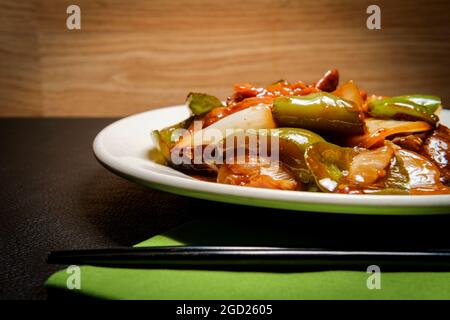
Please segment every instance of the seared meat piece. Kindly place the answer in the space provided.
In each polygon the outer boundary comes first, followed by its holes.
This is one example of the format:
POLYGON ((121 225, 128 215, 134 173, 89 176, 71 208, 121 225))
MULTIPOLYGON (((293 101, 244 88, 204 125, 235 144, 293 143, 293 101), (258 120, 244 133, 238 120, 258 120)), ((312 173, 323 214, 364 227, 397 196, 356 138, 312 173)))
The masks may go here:
POLYGON ((416 152, 420 152, 425 139, 427 138, 427 134, 411 134, 413 135, 401 136, 396 137, 391 141, 394 143, 404 149, 405 149, 416 152))
POLYGON ((441 180, 445 185, 450 185, 450 129, 445 126, 440 125, 434 131, 425 141, 423 145, 420 153, 427 157, 428 159, 432 160, 439 169, 441 174, 441 180))
POLYGON ((319 80, 315 86, 318 89, 322 91, 329 92, 333 92, 337 87, 339 83, 339 75, 338 70, 334 69, 335 70, 330 70, 325 73, 323 77, 319 80))

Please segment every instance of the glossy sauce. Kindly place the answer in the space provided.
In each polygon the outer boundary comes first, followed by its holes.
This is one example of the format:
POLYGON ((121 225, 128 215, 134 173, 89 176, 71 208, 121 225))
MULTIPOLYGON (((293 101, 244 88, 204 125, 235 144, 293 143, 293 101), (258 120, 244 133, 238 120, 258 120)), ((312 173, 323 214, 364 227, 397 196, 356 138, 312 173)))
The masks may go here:
POLYGON ((215 108, 203 117, 203 127, 206 127, 231 114, 255 105, 261 104, 272 105, 273 99, 279 96, 291 95, 305 95, 316 92, 320 92, 321 91, 312 85, 306 85, 301 82, 290 84, 284 81, 282 81, 263 88, 255 87, 247 83, 236 84, 234 90, 234 94, 227 102, 227 106, 225 107, 215 108))
MULTIPOLYGON (((382 147, 387 136, 396 136, 407 133, 414 134, 418 132, 429 132, 432 128, 428 123, 421 121, 402 121, 367 118, 366 123, 366 133, 344 140, 346 145, 368 148, 381 147, 377 150, 369 150, 355 155, 349 166, 348 170, 343 170, 343 177, 337 181, 330 179, 321 182, 329 184, 329 192, 352 194, 376 194, 382 192, 397 194, 450 194, 450 189, 441 182, 450 182, 450 166, 449 162, 450 132, 448 128, 441 126, 430 134, 426 133, 429 137, 421 150, 395 149, 386 146, 382 147), (397 158, 401 159, 403 175, 406 171, 406 180, 401 181, 400 172, 396 173, 391 172, 393 164, 397 158), (388 183, 389 179, 398 179, 398 188, 388 183)), ((291 84, 285 81, 280 81, 265 87, 256 87, 248 83, 240 83, 235 85, 233 94, 227 101, 226 106, 216 108, 205 115, 196 119, 202 121, 202 129, 234 113, 253 106, 262 104, 272 106, 274 98, 281 96, 300 96, 323 91, 336 93, 340 97, 339 92, 351 101, 358 100, 359 107, 354 109, 361 117, 365 111, 367 95, 363 93, 351 82, 347 83, 347 87, 341 86, 341 91, 336 90, 338 74, 330 71, 316 84, 306 84, 299 82, 291 84)), ((205 175, 194 172, 188 173, 192 178, 203 181, 245 186, 287 190, 302 190, 304 186, 292 169, 287 164, 281 164, 278 170, 274 170, 270 165, 257 163, 250 158, 248 163, 242 165, 232 164, 222 165, 217 173, 210 173, 205 175)), ((379 99, 384 97, 373 96, 368 99, 379 99)), ((325 108, 323 112, 332 112, 331 108, 325 108)), ((188 129, 193 132, 193 126, 188 129)))

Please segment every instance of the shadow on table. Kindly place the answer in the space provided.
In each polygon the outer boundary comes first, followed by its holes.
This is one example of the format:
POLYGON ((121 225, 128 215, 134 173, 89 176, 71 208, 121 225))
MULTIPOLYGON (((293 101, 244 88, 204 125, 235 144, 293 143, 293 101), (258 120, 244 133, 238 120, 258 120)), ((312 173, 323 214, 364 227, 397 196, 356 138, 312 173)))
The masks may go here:
POLYGON ((80 218, 92 228, 96 229, 102 238, 106 239, 111 243, 122 246, 130 246, 146 239, 175 227, 191 219, 189 212, 189 198, 182 197, 144 187, 114 175, 99 166, 97 170, 80 186, 81 191, 79 202, 82 208, 80 212, 80 218))
POLYGON ((297 212, 272 209, 233 205, 197 200, 193 200, 190 205, 201 209, 196 221, 191 223, 194 229, 183 226, 181 230, 176 229, 168 233, 175 240, 194 245, 292 246, 306 248, 350 249, 357 250, 411 250, 444 249, 450 248, 450 238, 448 234, 450 223, 450 215, 406 216, 390 216, 297 212))

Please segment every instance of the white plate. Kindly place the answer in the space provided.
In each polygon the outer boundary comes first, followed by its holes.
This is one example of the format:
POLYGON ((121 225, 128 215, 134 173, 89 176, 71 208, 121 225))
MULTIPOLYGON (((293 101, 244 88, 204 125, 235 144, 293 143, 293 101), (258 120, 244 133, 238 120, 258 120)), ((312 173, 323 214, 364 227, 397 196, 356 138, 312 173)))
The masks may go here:
MULTIPOLYGON (((183 120, 190 114, 184 105, 153 110, 130 116, 113 123, 101 131, 95 139, 93 146, 96 157, 104 166, 121 176, 146 186, 169 192, 192 197, 231 203, 304 211, 311 211, 341 213, 374 214, 425 214, 450 213, 450 195, 435 195, 419 196, 397 195, 349 195, 277 190, 234 186, 196 180, 169 167, 160 165, 152 161, 149 153, 154 146, 150 137, 151 130, 163 128, 183 120)), ((450 110, 443 110, 440 116, 441 122, 446 125, 450 125, 450 110)))

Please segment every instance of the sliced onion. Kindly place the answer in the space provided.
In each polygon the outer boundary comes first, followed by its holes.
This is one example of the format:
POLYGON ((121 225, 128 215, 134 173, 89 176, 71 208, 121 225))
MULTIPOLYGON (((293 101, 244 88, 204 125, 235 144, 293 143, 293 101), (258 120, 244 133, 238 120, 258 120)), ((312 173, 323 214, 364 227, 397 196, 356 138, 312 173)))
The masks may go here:
POLYGON ((351 101, 361 110, 363 105, 363 100, 360 94, 360 90, 352 80, 350 80, 336 89, 333 93, 334 95, 345 99, 351 101))
POLYGON ((349 140, 349 144, 353 146, 358 146, 368 148, 378 145, 381 145, 388 136, 401 133, 408 133, 423 132, 432 129, 431 125, 423 121, 412 121, 390 120, 370 118, 366 118, 365 121, 366 127, 368 132, 363 135, 353 137, 349 140))
POLYGON ((286 190, 298 190, 302 185, 296 181, 293 173, 287 168, 279 163, 272 163, 269 159, 265 159, 260 157, 248 157, 244 164, 225 164, 220 167, 217 178, 217 182, 227 184, 263 188, 286 190))
POLYGON ((349 173, 349 179, 355 183, 359 185, 368 185, 376 181, 380 177, 385 175, 384 169, 389 165, 394 152, 393 148, 389 146, 384 146, 375 150, 362 152, 356 155, 353 159, 350 166, 349 173))
POLYGON ((271 129, 276 127, 272 114, 270 106, 261 103, 260 105, 249 107, 238 112, 236 112, 218 121, 203 129, 195 131, 193 134, 185 135, 180 142, 178 142, 174 148, 196 147, 200 145, 206 145, 215 144, 226 138, 226 136, 232 134, 226 130, 233 129, 241 130, 254 129, 271 129))

